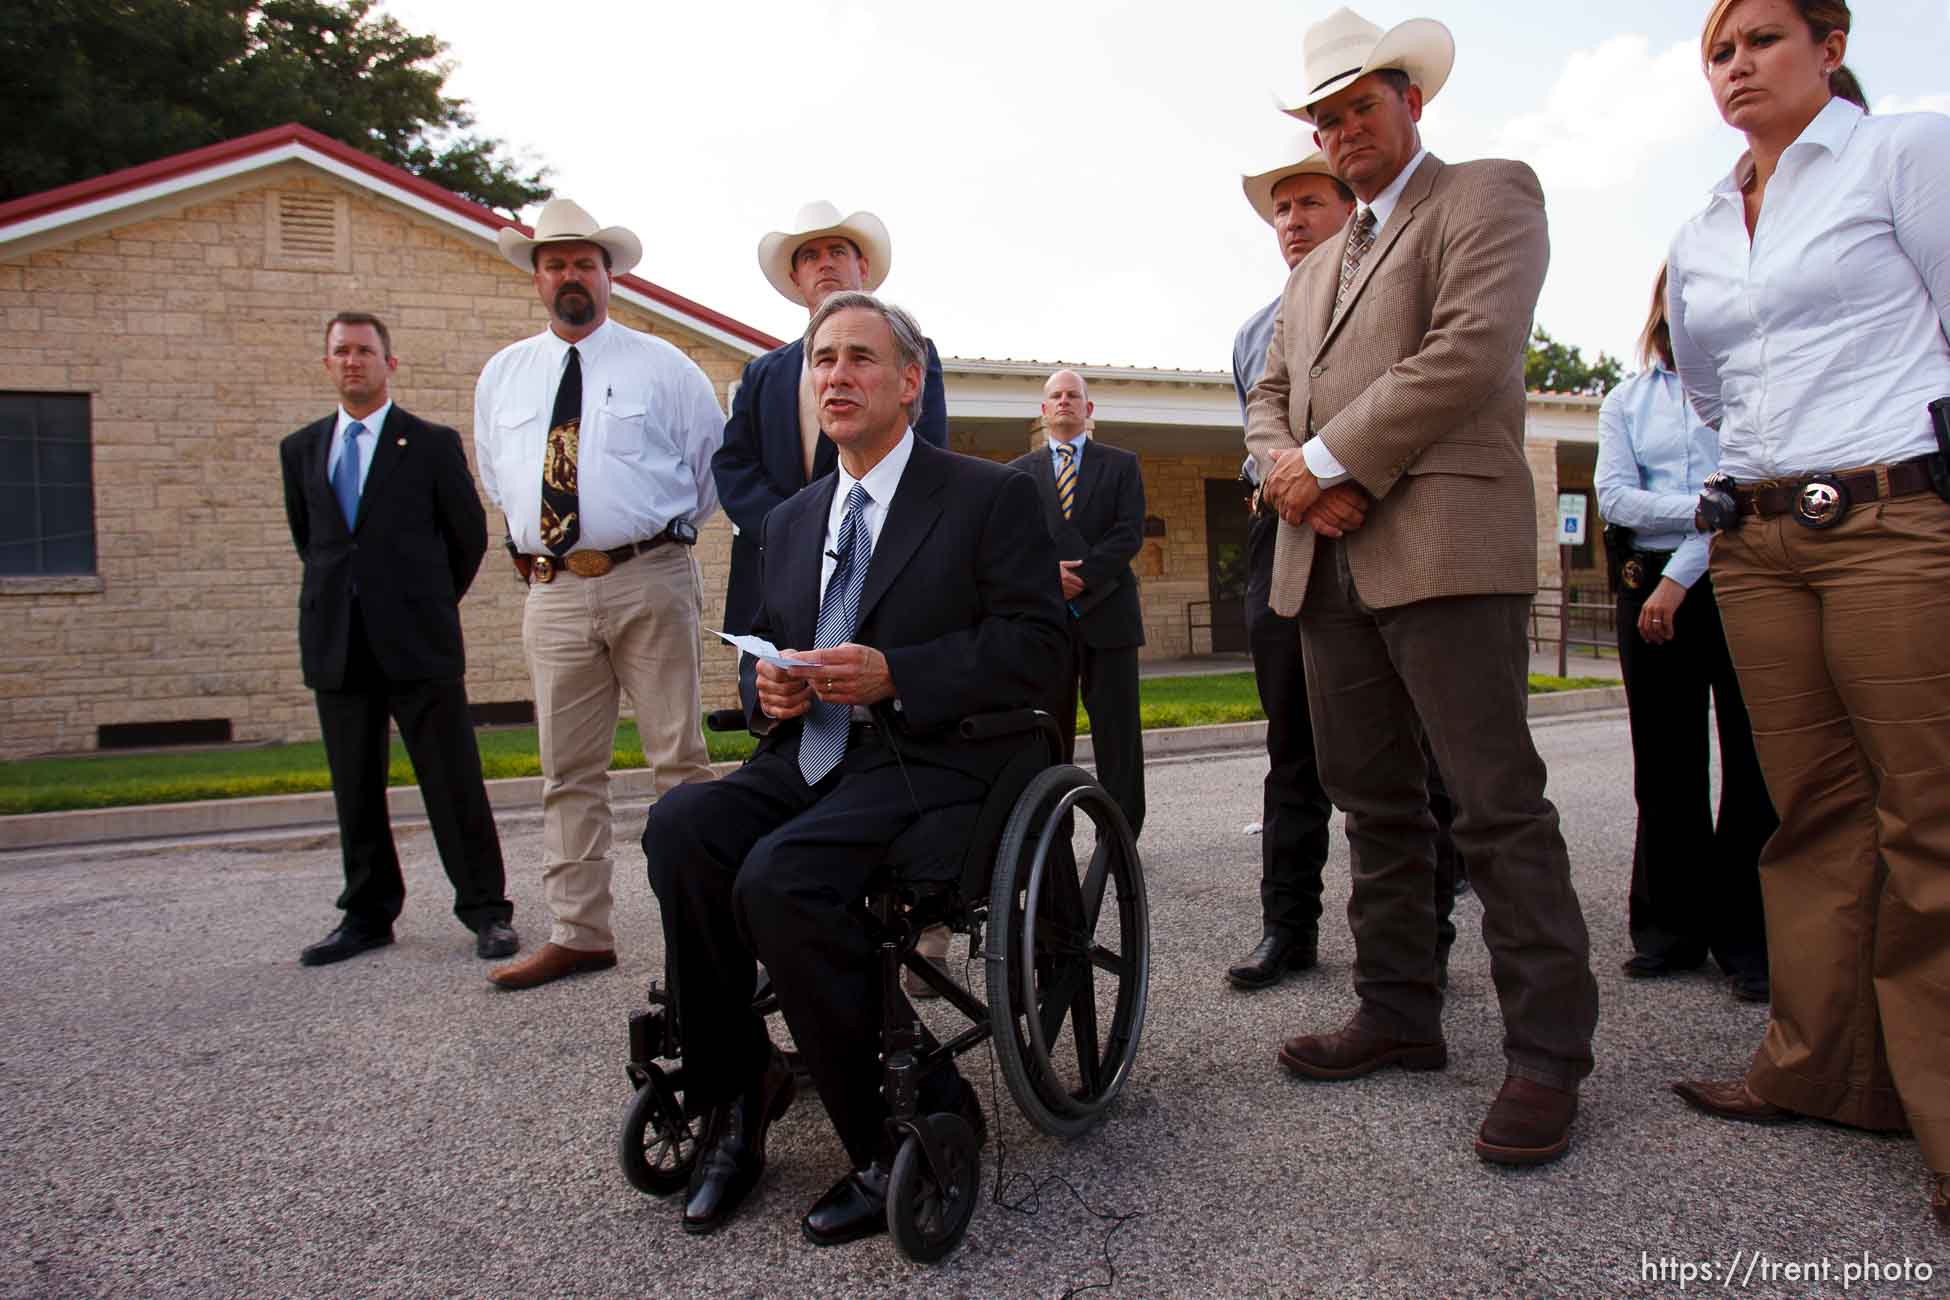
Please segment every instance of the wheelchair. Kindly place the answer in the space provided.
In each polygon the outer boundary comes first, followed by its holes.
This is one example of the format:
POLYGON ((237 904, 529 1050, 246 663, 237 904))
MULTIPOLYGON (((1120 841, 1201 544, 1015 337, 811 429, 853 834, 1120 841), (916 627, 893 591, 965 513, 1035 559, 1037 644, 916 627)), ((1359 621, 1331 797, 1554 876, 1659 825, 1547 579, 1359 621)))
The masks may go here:
MULTIPOLYGON (((882 1032, 883 1090, 896 1151, 889 1184, 888 1227, 896 1247, 910 1260, 933 1263, 951 1253, 964 1238, 979 1199, 979 1153, 975 1134, 960 1114, 919 1112, 916 1086, 941 1063, 991 1040, 1003 1080, 1025 1117, 1047 1135, 1074 1139, 1102 1121, 1131 1076, 1146 1012, 1150 963, 1148 904, 1140 860, 1122 811, 1088 772, 1059 762, 1061 737, 1053 717, 1038 709, 968 717, 959 729, 967 741, 1023 738, 983 803, 926 814, 893 844, 869 894, 854 909, 880 950, 886 1020, 882 1032), (967 938, 967 956, 983 960, 987 1002, 915 951, 920 931, 938 923, 967 938), (898 985, 903 969, 914 973, 971 1022, 963 1032, 936 1043, 918 1020, 904 1019, 898 985), (957 868, 944 879, 913 879, 903 867, 918 860, 957 868)), ((619 1161, 630 1184, 648 1195, 667 1196, 684 1190, 698 1158, 703 1116, 686 1099, 681 1026, 672 992, 652 982, 647 1007, 630 1016, 627 1076, 634 1091, 619 1136, 619 1161)), ((742 730, 746 719, 737 710, 720 710, 706 719, 713 731, 742 730)), ((754 1009, 769 1015, 777 1004, 761 980, 754 1009)))

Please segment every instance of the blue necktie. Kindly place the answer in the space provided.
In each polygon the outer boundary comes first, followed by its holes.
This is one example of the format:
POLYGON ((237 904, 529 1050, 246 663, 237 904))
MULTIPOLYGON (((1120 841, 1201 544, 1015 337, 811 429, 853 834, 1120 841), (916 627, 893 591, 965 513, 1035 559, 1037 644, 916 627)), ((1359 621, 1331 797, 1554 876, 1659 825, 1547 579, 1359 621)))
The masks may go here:
MULTIPOLYGON (((837 558, 833 572, 827 583, 816 630, 815 649, 845 644, 855 634, 866 573, 871 560, 872 541, 862 516, 870 497, 857 481, 849 491, 835 549, 837 558)), ((816 784, 839 765, 846 751, 851 706, 815 701, 806 717, 800 741, 799 766, 808 787, 816 784)))
POLYGON ((359 437, 367 431, 361 423, 354 421, 347 425, 340 457, 332 477, 332 484, 348 528, 353 528, 356 522, 361 491, 359 437))

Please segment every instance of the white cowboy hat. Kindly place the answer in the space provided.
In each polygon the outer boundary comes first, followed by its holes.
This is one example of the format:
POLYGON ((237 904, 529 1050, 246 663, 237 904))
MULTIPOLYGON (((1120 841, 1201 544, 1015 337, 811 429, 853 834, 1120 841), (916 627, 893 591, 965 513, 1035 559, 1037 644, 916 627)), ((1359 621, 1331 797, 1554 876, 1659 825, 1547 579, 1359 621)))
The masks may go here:
POLYGON ((1411 19, 1385 31, 1344 6, 1308 29, 1303 42, 1303 76, 1306 87, 1298 105, 1281 110, 1302 121, 1313 124, 1312 106, 1344 89, 1367 74, 1385 68, 1400 69, 1421 89, 1424 101, 1432 100, 1445 82, 1453 66, 1455 50, 1453 35, 1445 25, 1432 19, 1411 19))
POLYGON ((1334 178, 1323 152, 1314 151, 1296 163, 1290 163, 1259 174, 1242 176, 1242 185, 1245 195, 1256 213, 1269 225, 1274 224, 1275 209, 1273 192, 1281 182, 1298 175, 1320 175, 1334 178))
POLYGON ((758 247, 758 258, 761 269, 772 286, 786 298, 801 307, 809 306, 792 278, 792 260, 798 248, 810 239, 835 235, 850 239, 867 261, 867 272, 863 288, 872 293, 886 278, 891 266, 891 239, 884 224, 873 213, 862 210, 843 217, 832 203, 821 200, 806 204, 799 211, 791 229, 765 234, 758 247))
POLYGON ((533 271, 533 250, 543 244, 567 242, 589 242, 601 247, 610 255, 610 272, 619 277, 634 268, 642 259, 642 245, 636 235, 621 227, 598 228, 595 219, 572 200, 557 198, 546 203, 537 217, 532 237, 523 235, 519 227, 505 226, 497 232, 497 244, 504 258, 524 271, 533 271))

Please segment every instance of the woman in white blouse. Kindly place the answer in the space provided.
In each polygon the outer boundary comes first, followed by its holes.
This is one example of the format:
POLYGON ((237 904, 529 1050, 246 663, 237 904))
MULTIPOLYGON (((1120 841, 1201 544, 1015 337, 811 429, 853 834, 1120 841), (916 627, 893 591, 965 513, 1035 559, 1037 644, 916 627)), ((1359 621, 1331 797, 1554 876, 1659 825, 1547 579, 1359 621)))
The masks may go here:
POLYGON ((1639 811, 1628 906, 1629 931, 1634 953, 1622 966, 1629 978, 1654 978, 1692 970, 1713 955, 1742 1001, 1768 1002, 1769 978, 1758 865, 1761 850, 1776 826, 1707 568, 1709 540, 1692 528, 1699 488, 1717 466, 1717 437, 1690 408, 1674 369, 1666 307, 1666 271, 1661 267, 1640 341, 1641 372, 1610 391, 1602 405, 1595 485, 1603 518, 1616 590, 1617 640, 1630 718, 1634 792, 1639 811), (1717 823, 1711 798, 1708 732, 1709 698, 1720 741, 1721 783, 1717 823))
POLYGON ((1773 803, 1783 822, 1760 861, 1772 968, 1772 1019, 1743 1079, 1675 1084, 1688 1102, 1722 1117, 1770 1123, 1805 1115, 1872 1129, 1913 1129, 1931 1174, 1931 1209, 1950 1228, 1950 505, 1932 489, 1931 467, 1938 448, 1928 404, 1950 392, 1950 117, 1927 113, 1871 117, 1831 92, 1845 54, 1850 15, 1842 0, 1719 0, 1702 35, 1706 75, 1723 118, 1745 134, 1749 150, 1672 243, 1668 308, 1678 369, 1699 415, 1720 430, 1720 467, 1735 480, 1740 524, 1714 537, 1711 572, 1773 803))

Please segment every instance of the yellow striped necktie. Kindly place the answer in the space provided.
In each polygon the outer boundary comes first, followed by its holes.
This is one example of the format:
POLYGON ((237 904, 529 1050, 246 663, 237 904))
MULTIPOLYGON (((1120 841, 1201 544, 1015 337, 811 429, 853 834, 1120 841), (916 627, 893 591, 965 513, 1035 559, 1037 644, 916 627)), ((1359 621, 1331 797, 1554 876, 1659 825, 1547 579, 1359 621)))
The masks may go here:
POLYGON ((1070 445, 1058 445, 1056 450, 1061 462, 1056 478, 1056 488, 1060 506, 1066 519, 1071 517, 1075 498, 1077 478, 1075 448, 1070 445))

